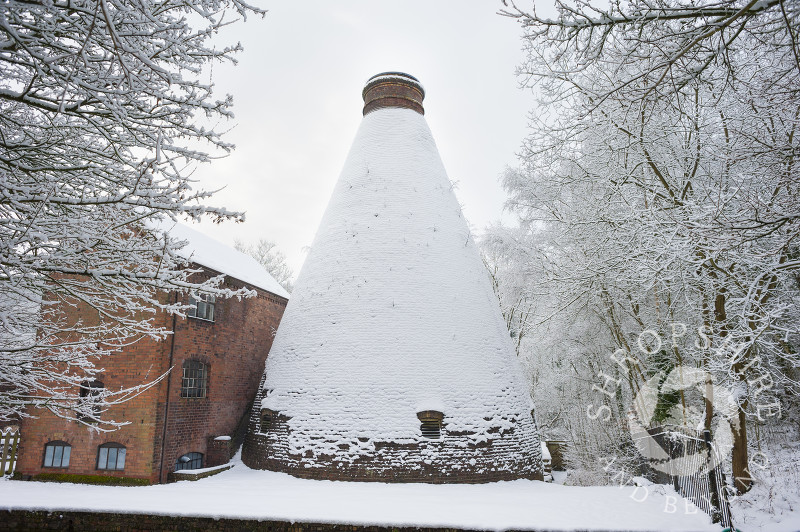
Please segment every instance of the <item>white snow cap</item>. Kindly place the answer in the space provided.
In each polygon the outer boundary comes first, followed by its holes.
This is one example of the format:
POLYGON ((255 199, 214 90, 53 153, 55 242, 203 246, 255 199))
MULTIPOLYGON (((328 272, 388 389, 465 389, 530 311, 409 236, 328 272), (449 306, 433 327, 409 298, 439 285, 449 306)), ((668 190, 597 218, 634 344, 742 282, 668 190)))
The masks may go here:
POLYGON ((181 256, 195 263, 209 268, 284 298, 290 298, 289 294, 267 271, 257 260, 250 256, 209 237, 179 222, 173 225, 165 224, 163 228, 173 239, 188 242, 179 252, 181 256))
POLYGON ((414 110, 388 107, 375 110, 364 117, 298 280, 266 363, 265 390, 269 391, 261 405, 289 417, 289 448, 293 454, 355 456, 372 453, 376 440, 410 444, 421 440, 419 409, 442 410, 446 432, 468 434, 464 439, 476 442, 500 438, 506 430, 517 430, 529 435, 530 448, 518 450, 538 457, 540 448, 531 416, 532 402, 487 272, 462 214, 424 116, 414 110))
POLYGON ((366 83, 363 92, 366 93, 371 86, 375 84, 387 81, 409 83, 414 86, 418 87, 422 94, 423 99, 425 94, 424 87, 417 78, 406 73, 394 71, 384 72, 370 77, 366 83))
POLYGON ((551 460, 551 455, 548 448, 546 444, 543 440, 541 443, 542 460, 551 460))

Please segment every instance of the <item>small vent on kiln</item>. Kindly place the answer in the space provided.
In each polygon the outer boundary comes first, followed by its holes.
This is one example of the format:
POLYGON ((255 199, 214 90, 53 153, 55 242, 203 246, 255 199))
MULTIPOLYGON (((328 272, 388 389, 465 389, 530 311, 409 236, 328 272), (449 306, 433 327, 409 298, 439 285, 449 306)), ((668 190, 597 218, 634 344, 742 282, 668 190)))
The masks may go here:
POLYGON ((421 430, 423 437, 430 439, 441 439, 441 430, 443 417, 443 413, 441 412, 430 410, 417 413, 417 417, 421 422, 421 430))

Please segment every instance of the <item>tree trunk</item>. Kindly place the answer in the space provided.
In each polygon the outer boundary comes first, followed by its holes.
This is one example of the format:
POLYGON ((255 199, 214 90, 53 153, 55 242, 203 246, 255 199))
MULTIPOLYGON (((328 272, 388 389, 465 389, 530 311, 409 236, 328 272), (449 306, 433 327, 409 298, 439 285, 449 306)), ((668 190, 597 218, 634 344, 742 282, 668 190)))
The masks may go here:
MULTIPOLYGON (((733 435, 732 466, 732 472, 737 493, 744 494, 751 488, 752 484, 748 468, 747 432, 745 410, 747 406, 747 398, 745 397, 738 407, 738 423, 734 426, 733 435)), ((714 315, 720 331, 720 337, 725 338, 728 332, 727 327, 726 296, 723 288, 717 293, 714 303, 714 315)), ((745 384, 745 371, 744 355, 733 366, 734 372, 740 384, 745 384)))
POLYGON ((738 427, 734 427, 733 434, 732 468, 732 472, 734 479, 734 485, 738 494, 743 494, 749 491, 753 483, 748 466, 748 459, 746 421, 745 410, 747 406, 747 399, 739 406, 738 417, 738 427))

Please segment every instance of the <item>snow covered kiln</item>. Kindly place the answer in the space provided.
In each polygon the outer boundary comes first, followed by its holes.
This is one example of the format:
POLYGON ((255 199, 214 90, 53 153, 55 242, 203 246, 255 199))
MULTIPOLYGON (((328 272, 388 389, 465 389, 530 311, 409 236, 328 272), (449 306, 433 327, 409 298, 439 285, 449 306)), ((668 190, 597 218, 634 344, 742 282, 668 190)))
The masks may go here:
POLYGON ((445 171, 423 113, 424 90, 415 77, 400 73, 383 73, 370 79, 363 90, 364 116, 285 313, 266 363, 262 389, 256 399, 243 451, 243 461, 251 467, 279 471, 306 478, 403 482, 481 482, 521 478, 542 479, 541 452, 527 384, 516 358, 488 276, 445 171))

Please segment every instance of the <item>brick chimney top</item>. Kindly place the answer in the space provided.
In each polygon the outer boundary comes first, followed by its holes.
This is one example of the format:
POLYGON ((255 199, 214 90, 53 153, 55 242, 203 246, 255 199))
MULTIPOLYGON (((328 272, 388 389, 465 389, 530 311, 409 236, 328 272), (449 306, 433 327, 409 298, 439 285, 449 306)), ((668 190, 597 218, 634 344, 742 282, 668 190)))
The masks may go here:
POLYGON ((424 89, 417 78, 403 72, 384 72, 371 77, 367 82, 362 92, 362 96, 365 103, 363 110, 364 115, 378 109, 390 107, 408 108, 424 115, 424 109, 422 104, 425 94, 424 89))

